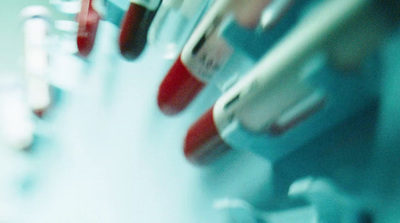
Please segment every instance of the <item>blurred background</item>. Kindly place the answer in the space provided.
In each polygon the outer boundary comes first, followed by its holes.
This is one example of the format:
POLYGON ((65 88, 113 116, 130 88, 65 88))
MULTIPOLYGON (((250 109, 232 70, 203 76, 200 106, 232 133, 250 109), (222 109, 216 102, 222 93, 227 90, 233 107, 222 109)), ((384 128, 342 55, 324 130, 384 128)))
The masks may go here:
MULTIPOLYGON (((77 44, 77 14, 83 9, 81 0, 17 0, 3 4, 0 13, 2 19, 0 41, 0 158, 0 222, 48 223, 53 222, 141 222, 145 223, 172 222, 176 223, 201 222, 399 222, 400 136, 399 101, 400 41, 398 29, 390 34, 378 49, 372 61, 380 66, 379 98, 358 112, 300 146, 275 163, 270 160, 266 151, 271 147, 267 143, 261 147, 234 149, 210 165, 197 167, 186 160, 183 151, 185 135, 192 124, 211 107, 224 90, 218 81, 212 81, 183 112, 175 116, 167 116, 157 107, 157 94, 160 84, 177 57, 175 50, 165 54, 165 48, 149 44, 137 59, 130 61, 122 56, 118 44, 121 20, 129 5, 129 1, 105 1, 93 48, 89 56, 80 56, 77 44), (29 6, 43 6, 44 8, 25 10, 29 6), (34 18, 39 18, 38 24, 30 26, 34 18)), ((256 62, 249 62, 241 56, 240 71, 249 70, 256 62)), ((163 28, 175 25, 173 20, 163 24, 163 28)), ((211 1, 206 1, 204 11, 211 7, 211 1)), ((201 13, 195 24, 205 15, 201 13)))

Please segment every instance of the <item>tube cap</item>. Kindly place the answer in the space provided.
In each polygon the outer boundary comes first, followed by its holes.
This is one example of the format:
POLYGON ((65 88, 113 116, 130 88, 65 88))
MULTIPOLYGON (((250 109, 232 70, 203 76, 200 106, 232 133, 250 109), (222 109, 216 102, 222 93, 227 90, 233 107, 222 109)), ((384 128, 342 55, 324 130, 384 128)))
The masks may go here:
POLYGON ((210 163, 218 158, 231 149, 223 140, 220 136, 215 124, 213 117, 213 108, 212 108, 202 116, 197 122, 192 125, 188 131, 185 139, 184 150, 184 154, 188 161, 194 164, 202 165, 210 163))
POLYGON ((180 56, 178 58, 169 71, 167 75, 161 84, 159 88, 158 95, 158 105, 162 112, 167 115, 174 115, 180 112, 187 107, 187 106, 202 89, 206 84, 194 77, 182 62, 180 56))

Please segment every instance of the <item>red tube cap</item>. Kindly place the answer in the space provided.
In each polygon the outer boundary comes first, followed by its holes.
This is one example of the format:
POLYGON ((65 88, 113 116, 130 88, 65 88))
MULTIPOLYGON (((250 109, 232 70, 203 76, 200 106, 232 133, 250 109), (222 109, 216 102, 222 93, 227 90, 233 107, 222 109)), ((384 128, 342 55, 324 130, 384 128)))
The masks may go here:
POLYGON ((197 122, 192 125, 188 131, 185 139, 184 150, 184 154, 188 161, 194 164, 201 165, 208 164, 212 162, 221 156, 226 152, 230 150, 230 147, 224 142, 220 136, 213 119, 213 108, 212 108, 202 116, 197 122))
POLYGON ((147 39, 147 34, 152 21, 154 18, 157 10, 152 11, 140 5, 135 4, 131 3, 126 13, 121 26, 121 31, 119 41, 119 45, 121 54, 128 60, 133 60, 140 56, 146 45, 147 39))
POLYGON ((97 31, 98 25, 100 20, 100 16, 98 12, 92 7, 92 0, 84 0, 82 3, 82 7, 81 11, 78 16, 78 20, 79 26, 78 30, 77 43, 79 54, 85 57, 88 56, 93 48, 97 31))
POLYGON ((161 84, 159 88, 158 95, 158 105, 160 109, 164 114, 169 115, 174 115, 180 112, 187 107, 187 106, 203 88, 206 84, 194 77, 182 62, 180 57, 179 57, 169 71, 167 75, 161 84))

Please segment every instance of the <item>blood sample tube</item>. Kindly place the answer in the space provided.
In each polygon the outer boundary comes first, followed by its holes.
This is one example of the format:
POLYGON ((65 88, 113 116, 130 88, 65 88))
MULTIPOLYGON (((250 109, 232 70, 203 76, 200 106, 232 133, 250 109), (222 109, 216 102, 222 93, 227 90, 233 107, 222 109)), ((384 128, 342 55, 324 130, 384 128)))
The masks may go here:
MULTIPOLYGON (((243 78, 218 99, 213 108, 202 116, 188 131, 185 142, 184 152, 189 161, 196 163, 203 163, 204 159, 215 158, 214 154, 220 154, 220 151, 227 151, 227 144, 224 139, 224 135, 229 129, 230 123, 237 122, 250 133, 261 135, 268 135, 278 137, 317 111, 325 102, 325 86, 329 90, 329 79, 318 84, 308 81, 310 74, 301 68, 313 58, 321 58, 318 63, 313 64, 318 68, 333 63, 337 69, 342 70, 345 66, 360 64, 362 60, 371 53, 392 29, 393 23, 387 12, 382 10, 384 3, 372 0, 330 0, 318 5, 274 48, 243 78), (225 149, 220 149, 223 144, 225 149)), ((357 108, 354 107, 357 101, 367 101, 365 95, 361 98, 353 100, 354 106, 351 104, 347 106, 349 110, 348 115, 357 108)), ((354 97, 350 90, 348 96, 345 92, 336 97, 343 97, 349 98, 354 97)), ((329 96, 333 101, 340 102, 344 99, 333 100, 336 96, 334 92, 329 92, 329 96)), ((335 109, 343 110, 338 114, 345 114, 345 107, 340 106, 335 109)))
POLYGON ((120 51, 123 57, 128 60, 133 60, 140 56, 146 46, 147 38, 148 31, 157 11, 160 4, 161 0, 152 0, 148 1, 142 0, 131 0, 131 2, 123 20, 119 39, 119 45, 120 51))
POLYGON ((100 3, 100 0, 82 0, 81 6, 81 10, 78 15, 78 22, 79 24, 77 38, 77 44, 80 55, 84 57, 88 56, 92 50, 95 42, 97 31, 99 23, 101 17, 100 14, 96 8, 94 2, 100 3))
POLYGON ((210 2, 209 0, 164 0, 159 9, 150 28, 148 35, 148 43, 158 48, 164 53, 164 58, 169 59, 176 59, 193 30, 207 10, 210 2))
MULTIPOLYGON (((230 60, 234 52, 234 48, 223 39, 220 34, 220 30, 221 26, 228 16, 232 13, 236 2, 233 0, 220 0, 215 2, 191 35, 178 58, 169 71, 159 88, 158 97, 158 105, 162 112, 168 115, 174 115, 180 112, 187 107, 187 106, 205 86, 218 72, 222 72, 230 60)), ((250 3, 241 1, 240 4, 246 5, 250 3)))

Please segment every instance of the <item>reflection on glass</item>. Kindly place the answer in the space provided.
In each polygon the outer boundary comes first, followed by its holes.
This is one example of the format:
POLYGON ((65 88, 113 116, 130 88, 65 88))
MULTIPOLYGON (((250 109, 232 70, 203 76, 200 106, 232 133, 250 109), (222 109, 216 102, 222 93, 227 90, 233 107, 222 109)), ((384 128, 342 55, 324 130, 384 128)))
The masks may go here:
POLYGON ((169 59, 176 59, 181 50, 195 27, 206 10, 209 3, 209 0, 198 0, 192 1, 188 0, 180 1, 173 1, 163 1, 163 2, 154 19, 149 31, 148 38, 149 44, 153 45, 160 49, 164 52, 164 58, 169 59))

